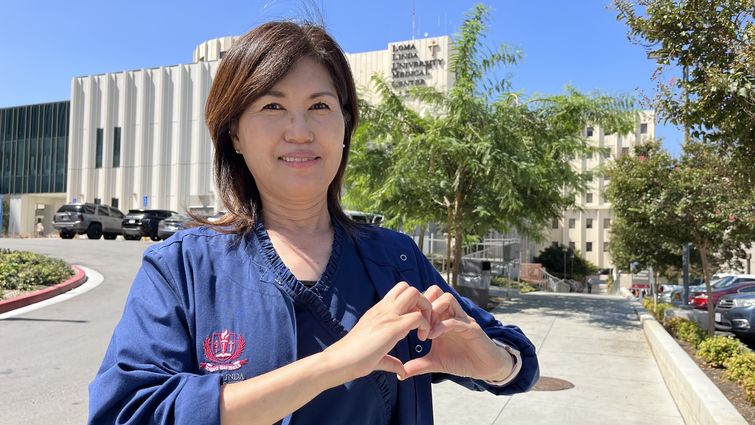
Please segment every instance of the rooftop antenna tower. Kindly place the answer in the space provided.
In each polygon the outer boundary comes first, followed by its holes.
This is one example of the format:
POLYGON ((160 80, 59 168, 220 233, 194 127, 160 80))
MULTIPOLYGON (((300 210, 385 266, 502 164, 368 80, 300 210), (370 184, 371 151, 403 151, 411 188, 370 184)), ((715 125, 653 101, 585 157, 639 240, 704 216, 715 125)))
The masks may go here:
POLYGON ((416 10, 415 1, 412 1, 412 40, 415 40, 416 28, 416 10))

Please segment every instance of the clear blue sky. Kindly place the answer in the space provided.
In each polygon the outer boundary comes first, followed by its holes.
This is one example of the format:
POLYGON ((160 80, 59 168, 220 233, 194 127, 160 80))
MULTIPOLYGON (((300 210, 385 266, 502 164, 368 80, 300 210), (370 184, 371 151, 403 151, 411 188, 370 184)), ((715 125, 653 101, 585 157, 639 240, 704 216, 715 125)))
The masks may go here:
MULTIPOLYGON (((415 9, 416 37, 452 34, 458 29, 464 14, 476 2, 463 0, 388 0, 384 1, 276 0, 237 0, 214 2, 189 0, 71 1, 49 0, 27 1, 0 0, 0 41, 3 47, 0 57, 0 107, 4 107, 70 99, 71 77, 191 62, 193 49, 204 40, 222 36, 242 34, 255 25, 271 19, 312 16, 311 10, 319 9, 327 27, 348 53, 385 49, 388 42, 412 39, 412 13, 415 9)), ((524 51, 524 61, 508 71, 513 77, 513 88, 528 93, 560 94, 567 84, 583 91, 640 96, 641 91, 651 95, 654 85, 650 78, 655 64, 646 58, 644 48, 629 43, 625 26, 617 21, 609 0, 500 0, 486 2, 494 9, 487 41, 492 44, 505 43, 524 51)), ((659 125, 656 136, 664 139, 664 146, 676 155, 680 150, 681 130, 669 125, 659 125)))

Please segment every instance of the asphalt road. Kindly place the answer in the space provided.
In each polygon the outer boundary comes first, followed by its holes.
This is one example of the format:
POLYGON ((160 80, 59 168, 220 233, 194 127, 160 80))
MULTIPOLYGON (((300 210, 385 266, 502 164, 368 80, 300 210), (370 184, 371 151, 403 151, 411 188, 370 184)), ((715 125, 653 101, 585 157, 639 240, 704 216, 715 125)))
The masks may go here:
POLYGON ((83 265, 103 274, 104 281, 97 287, 72 299, 15 317, 0 320, 0 425, 82 424, 86 422, 88 405, 88 385, 97 372, 113 330, 121 314, 130 285, 139 267, 143 251, 154 242, 128 241, 118 240, 0 239, 0 248, 26 250, 61 258, 71 264, 83 265))

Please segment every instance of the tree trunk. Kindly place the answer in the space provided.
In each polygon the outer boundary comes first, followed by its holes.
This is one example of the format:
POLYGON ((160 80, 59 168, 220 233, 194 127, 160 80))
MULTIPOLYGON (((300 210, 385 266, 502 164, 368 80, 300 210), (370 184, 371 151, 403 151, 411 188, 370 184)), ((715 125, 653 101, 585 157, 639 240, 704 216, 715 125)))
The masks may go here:
POLYGON ((461 191, 457 189, 455 193, 454 208, 454 212, 453 216, 455 235, 454 257, 453 262, 452 287, 458 290, 458 282, 462 257, 462 249, 463 239, 461 221, 462 223, 461 210, 461 206, 462 196, 461 191))
POLYGON ((707 244, 701 244, 698 246, 703 266, 703 271, 705 282, 707 298, 708 302, 707 301, 708 322, 707 331, 709 336, 714 336, 715 332, 714 311, 714 307, 711 301, 712 296, 711 277, 709 261, 708 257, 707 244))
POLYGON ((426 226, 427 225, 423 224, 421 225, 420 226, 419 237, 418 244, 421 252, 424 254, 424 241, 426 226))
POLYGON ((449 285, 453 286, 450 276, 452 266, 451 259, 452 248, 451 241, 453 229, 452 212, 451 205, 447 205, 448 215, 447 241, 447 250, 446 273, 446 280, 449 285))

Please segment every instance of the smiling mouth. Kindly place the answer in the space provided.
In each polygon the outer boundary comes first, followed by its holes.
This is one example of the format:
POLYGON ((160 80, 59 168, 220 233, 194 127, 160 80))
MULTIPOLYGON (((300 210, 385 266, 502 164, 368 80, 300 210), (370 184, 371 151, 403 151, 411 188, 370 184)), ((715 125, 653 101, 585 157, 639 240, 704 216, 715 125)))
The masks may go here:
POLYGON ((310 157, 289 157, 283 156, 285 157, 279 157, 279 160, 282 160, 283 162, 292 163, 298 163, 311 161, 321 158, 316 156, 310 157))

